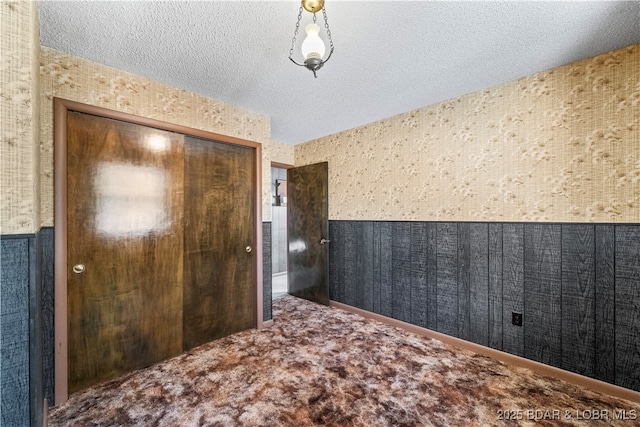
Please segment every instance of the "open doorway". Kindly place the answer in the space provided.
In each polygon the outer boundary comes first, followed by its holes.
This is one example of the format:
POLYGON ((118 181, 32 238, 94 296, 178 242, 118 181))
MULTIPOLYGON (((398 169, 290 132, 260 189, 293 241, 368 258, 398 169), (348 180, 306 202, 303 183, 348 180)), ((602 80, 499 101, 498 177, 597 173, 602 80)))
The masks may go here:
POLYGON ((271 199, 272 223, 272 299, 287 295, 288 283, 287 268, 288 264, 287 235, 287 169, 291 168, 294 166, 277 163, 272 163, 271 168, 271 199))

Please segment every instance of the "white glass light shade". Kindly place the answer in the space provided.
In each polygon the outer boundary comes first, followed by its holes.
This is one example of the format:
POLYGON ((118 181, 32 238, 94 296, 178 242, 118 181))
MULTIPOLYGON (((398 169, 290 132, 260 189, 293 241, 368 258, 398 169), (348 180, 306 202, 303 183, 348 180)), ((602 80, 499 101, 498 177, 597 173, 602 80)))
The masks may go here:
POLYGON ((319 36, 320 27, 315 23, 311 23, 305 26, 305 32, 307 33, 307 37, 303 42, 301 47, 302 53, 305 59, 314 58, 322 58, 325 53, 325 46, 323 42, 319 36))

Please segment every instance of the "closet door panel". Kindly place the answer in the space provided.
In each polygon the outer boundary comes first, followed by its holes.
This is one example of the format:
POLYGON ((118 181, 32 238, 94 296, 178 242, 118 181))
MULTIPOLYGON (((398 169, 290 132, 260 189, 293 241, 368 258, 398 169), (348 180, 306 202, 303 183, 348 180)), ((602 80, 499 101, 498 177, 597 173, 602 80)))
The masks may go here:
POLYGON ((68 389, 71 393, 181 353, 182 347, 183 179, 183 135, 81 113, 69 112, 67 118, 67 187, 68 191, 67 228, 67 247, 68 376, 68 389))
POLYGON ((185 251, 183 308, 184 348, 188 349, 204 343, 236 332, 255 327, 255 296, 256 276, 254 243, 255 239, 255 149, 190 137, 185 137, 185 251))

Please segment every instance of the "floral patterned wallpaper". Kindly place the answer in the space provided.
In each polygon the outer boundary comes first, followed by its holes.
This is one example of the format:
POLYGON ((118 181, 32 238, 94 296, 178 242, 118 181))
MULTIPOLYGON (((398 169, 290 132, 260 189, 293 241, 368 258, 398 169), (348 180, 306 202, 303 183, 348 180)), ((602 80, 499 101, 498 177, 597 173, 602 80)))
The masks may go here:
POLYGON ((0 144, 0 233, 31 233, 42 225, 53 225, 53 173, 52 98, 56 96, 256 141, 263 144, 263 220, 270 220, 270 161, 301 165, 326 160, 330 163, 330 219, 545 221, 639 222, 640 216, 640 43, 492 88, 305 143, 295 148, 271 141, 269 118, 185 91, 46 48, 39 48, 36 3, 6 0, 2 2, 2 62, 0 66, 1 137, 0 144))
POLYGON ((330 219, 482 221, 623 222, 640 222, 640 43, 474 93, 295 146, 295 165, 301 165, 324 161, 329 161, 329 200, 330 219))
POLYGON ((208 98, 73 56, 43 46, 40 57, 41 67, 41 112, 42 122, 40 136, 41 168, 42 184, 41 188, 43 225, 53 225, 53 98, 58 97, 204 130, 258 142, 263 145, 263 195, 263 220, 267 221, 271 218, 270 199, 270 161, 284 162, 293 160, 293 147, 270 141, 270 117, 248 111, 208 98))
POLYGON ((0 233, 7 234, 32 233, 39 227, 39 201, 38 197, 39 177, 39 160, 37 138, 39 123, 38 96, 38 69, 39 35, 36 2, 4 1, 0 5, 0 13, 2 26, 0 74, 0 100, 1 106, 0 129, 0 233))

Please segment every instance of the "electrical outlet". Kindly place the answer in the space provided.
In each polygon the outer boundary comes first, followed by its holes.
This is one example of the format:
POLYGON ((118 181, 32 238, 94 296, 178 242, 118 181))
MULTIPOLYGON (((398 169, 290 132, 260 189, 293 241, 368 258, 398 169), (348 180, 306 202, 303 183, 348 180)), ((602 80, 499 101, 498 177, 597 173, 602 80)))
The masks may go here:
POLYGON ((522 326, 523 319, 523 315, 520 313, 512 312, 512 324, 516 326, 522 326))

